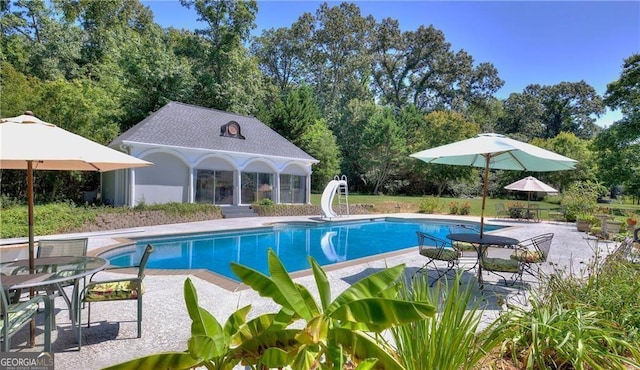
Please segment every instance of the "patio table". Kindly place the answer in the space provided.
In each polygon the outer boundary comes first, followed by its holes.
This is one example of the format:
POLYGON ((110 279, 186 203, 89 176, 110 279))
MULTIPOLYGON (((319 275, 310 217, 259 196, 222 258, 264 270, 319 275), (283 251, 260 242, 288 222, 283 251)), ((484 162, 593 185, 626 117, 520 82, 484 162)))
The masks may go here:
MULTIPOLYGON (((473 245, 477 252, 478 262, 480 260, 485 250, 488 246, 500 246, 505 247, 519 244, 519 240, 514 238, 496 235, 489 235, 485 234, 481 237, 479 233, 454 233, 445 236, 452 241, 465 242, 473 245)), ((482 274, 482 267, 481 263, 478 263, 478 282, 482 288, 483 281, 482 274)))
POLYGON ((77 312, 80 308, 79 299, 80 288, 79 283, 82 279, 106 268, 109 264, 108 260, 100 257, 84 256, 61 256, 53 257, 35 258, 34 262, 36 270, 33 274, 29 273, 29 259, 24 259, 0 263, 0 272, 7 274, 1 278, 3 289, 11 291, 32 288, 40 288, 49 289, 53 286, 61 292, 68 306, 73 330, 77 337, 78 316, 77 312), (67 297, 62 284, 70 281, 74 282, 71 300, 67 297))

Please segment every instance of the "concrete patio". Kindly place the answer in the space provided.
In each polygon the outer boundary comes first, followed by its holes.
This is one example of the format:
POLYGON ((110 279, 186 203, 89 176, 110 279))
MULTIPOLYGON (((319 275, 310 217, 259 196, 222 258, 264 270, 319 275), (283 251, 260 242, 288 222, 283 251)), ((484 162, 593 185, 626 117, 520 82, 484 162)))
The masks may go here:
MULTIPOLYGON (((190 320, 183 300, 183 283, 190 276, 197 289, 201 305, 223 323, 233 311, 248 304, 252 304, 251 316, 277 310, 278 306, 269 300, 260 297, 253 291, 236 285, 235 289, 224 288, 199 274, 165 274, 149 270, 145 279, 146 291, 144 298, 142 338, 136 338, 136 302, 130 301, 99 303, 92 306, 92 327, 83 329, 83 347, 79 352, 70 324, 66 307, 61 299, 56 302, 56 329, 52 334, 55 369, 97 369, 142 356, 165 351, 184 351, 190 334, 190 320)), ((549 232, 555 233, 546 270, 551 271, 553 264, 567 271, 580 272, 594 255, 595 241, 585 239, 586 234, 577 231, 573 223, 549 222, 514 222, 502 220, 491 220, 487 222, 511 226, 494 233, 521 239, 549 232)), ((93 253, 128 237, 220 230, 228 230, 261 226, 275 222, 309 220, 303 217, 256 218, 230 219, 120 230, 90 234, 70 234, 56 237, 89 236, 89 253, 93 253)), ((407 276, 411 276, 425 261, 417 252, 417 247, 402 251, 332 266, 327 271, 334 296, 359 279, 385 267, 405 263, 407 276)), ((480 301, 484 323, 494 320, 504 308, 497 303, 515 296, 523 303, 522 295, 517 296, 518 289, 498 284, 496 276, 485 274, 485 289, 483 294, 478 288, 474 271, 464 273, 463 278, 474 285, 474 296, 480 301)), ((11 351, 42 351, 42 326, 38 326, 35 348, 27 347, 28 329, 24 329, 12 338, 11 351)), ((442 215, 392 214, 386 216, 411 218, 462 219, 442 215)), ((294 280, 315 291, 313 276, 302 274, 294 280)), ((25 257, 23 251, 2 249, 2 259, 25 257)), ((606 255, 616 245, 611 242, 600 242, 597 249, 606 255)), ((115 273, 102 272, 102 278, 117 277, 115 273)), ((478 221, 478 217, 468 217, 464 220, 478 221)), ((351 216, 351 219, 373 217, 369 216, 351 216)), ((86 323, 86 308, 82 317, 86 323)), ((525 278, 530 285, 536 283, 525 278)), ((374 215, 378 219, 386 215, 374 215)), ((413 234, 406 238, 416 238, 413 234)))

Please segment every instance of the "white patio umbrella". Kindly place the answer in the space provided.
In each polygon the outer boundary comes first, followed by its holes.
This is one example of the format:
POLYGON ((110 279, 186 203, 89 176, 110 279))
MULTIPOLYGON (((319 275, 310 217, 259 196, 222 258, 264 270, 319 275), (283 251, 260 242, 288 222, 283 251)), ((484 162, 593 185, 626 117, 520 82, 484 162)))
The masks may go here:
POLYGON ((518 191, 527 192, 527 206, 529 206, 531 192, 558 193, 558 190, 532 176, 529 176, 508 185, 504 187, 504 189, 518 191))
POLYGON ((31 112, 20 116, 0 119, 0 169, 14 169, 27 170, 27 189, 30 271, 33 271, 34 248, 33 207, 33 170, 60 170, 103 171, 148 166, 153 164, 102 145, 34 117, 31 112))
POLYGON ((488 185, 488 177, 489 169, 512 170, 539 172, 569 170, 574 169, 577 161, 547 150, 497 134, 485 133, 472 138, 463 140, 415 153, 410 156, 429 163, 467 166, 484 168, 484 181, 481 216, 480 234, 482 238, 484 226, 484 214, 488 185))

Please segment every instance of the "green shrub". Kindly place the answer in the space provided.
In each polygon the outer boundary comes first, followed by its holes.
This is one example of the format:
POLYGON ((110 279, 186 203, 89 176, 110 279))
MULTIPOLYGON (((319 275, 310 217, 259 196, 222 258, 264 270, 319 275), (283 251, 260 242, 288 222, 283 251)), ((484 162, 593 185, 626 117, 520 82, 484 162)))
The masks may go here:
POLYGON ((604 317, 602 309, 584 305, 578 302, 562 303, 556 298, 543 300, 534 295, 530 300, 531 308, 513 307, 498 319, 498 324, 494 329, 497 336, 506 336, 501 349, 520 368, 533 369, 614 369, 622 369, 626 366, 638 366, 638 347, 625 339, 625 333, 613 322, 604 317))
MULTIPOLYGON (((47 235, 71 232, 80 229, 87 223, 95 222, 97 215, 107 213, 120 213, 131 212, 132 208, 126 207, 94 206, 77 206, 73 201, 34 206, 34 235, 47 235)), ((28 211, 25 205, 2 208, 2 217, 0 217, 0 237, 7 238, 28 237, 28 211)), ((134 212, 151 211, 163 211, 171 215, 187 215, 199 212, 219 211, 219 207, 208 204, 185 204, 175 203, 147 205, 143 203, 133 208, 134 212)))
POLYGON ((562 201, 562 195, 552 195, 546 194, 543 199, 544 202, 557 205, 560 205, 562 201))
POLYGON ((422 213, 428 213, 426 214, 437 213, 441 208, 440 203, 438 198, 434 197, 424 197, 421 201, 419 207, 419 212, 422 213))
POLYGON ((274 203, 271 199, 267 198, 263 198, 258 202, 256 202, 256 204, 266 206, 274 205, 274 203))
POLYGON ((449 213, 453 215, 454 215, 458 214, 459 208, 459 203, 456 201, 453 201, 448 204, 449 209, 449 213))
POLYGON ((555 271, 545 279, 548 283, 545 288, 544 294, 546 299, 555 299, 568 305, 582 304, 592 307, 598 307, 604 309, 600 314, 607 319, 615 322, 617 326, 626 330, 625 336, 630 340, 636 343, 640 342, 640 269, 638 265, 630 263, 619 255, 615 254, 609 256, 604 262, 595 259, 586 264, 583 270, 578 273, 568 275, 561 270, 555 271))
POLYGON ((458 212, 458 214, 463 215, 468 215, 470 214, 471 206, 469 202, 465 202, 459 207, 458 212))
MULTIPOLYGON (((148 205, 143 202, 137 205, 132 209, 135 211, 163 211, 171 215, 186 215, 201 212, 209 212, 213 210, 219 210, 219 207, 210 204, 194 203, 186 203, 174 202, 159 204, 148 205)), ((118 208, 114 208, 114 212, 127 212, 131 210, 127 207, 122 207, 118 208)))
POLYGON ((600 195, 606 192, 606 188, 596 183, 590 182, 583 182, 579 181, 574 183, 573 183, 565 193, 561 203, 566 211, 566 217, 568 221, 575 221, 579 214, 593 214, 596 212, 597 204, 597 200, 600 195))

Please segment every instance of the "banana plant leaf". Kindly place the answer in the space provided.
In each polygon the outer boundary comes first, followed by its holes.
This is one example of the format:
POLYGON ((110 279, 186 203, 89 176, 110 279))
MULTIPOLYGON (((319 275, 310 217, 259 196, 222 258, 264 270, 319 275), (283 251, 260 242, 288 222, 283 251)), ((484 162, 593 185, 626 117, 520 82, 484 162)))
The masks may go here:
POLYGON ((335 343, 329 349, 327 356, 333 364, 340 363, 340 358, 346 353, 348 353, 351 361, 357 364, 363 361, 368 361, 373 358, 377 359, 376 364, 370 369, 389 370, 404 370, 404 368, 397 358, 391 355, 390 349, 382 346, 371 337, 364 333, 342 328, 332 328, 329 334, 329 343, 335 343))
POLYGON ((372 324, 371 328, 375 327, 377 332, 381 327, 383 330, 395 325, 408 323, 432 317, 435 313, 435 307, 426 303, 421 303, 380 298, 365 298, 343 304, 331 313, 330 317, 337 320, 363 324, 372 324))
POLYGON ((105 368, 109 370, 127 370, 150 369, 174 369, 178 370, 185 369, 190 369, 198 366, 202 364, 202 359, 193 358, 189 353, 183 352, 167 352, 142 357, 105 368))
POLYGON ((386 291, 390 286, 394 285, 403 274, 404 272, 404 265, 400 265, 386 269, 368 276, 352 285, 340 294, 329 306, 324 313, 328 314, 339 307, 349 302, 355 301, 359 299, 375 297, 380 293, 386 291))

